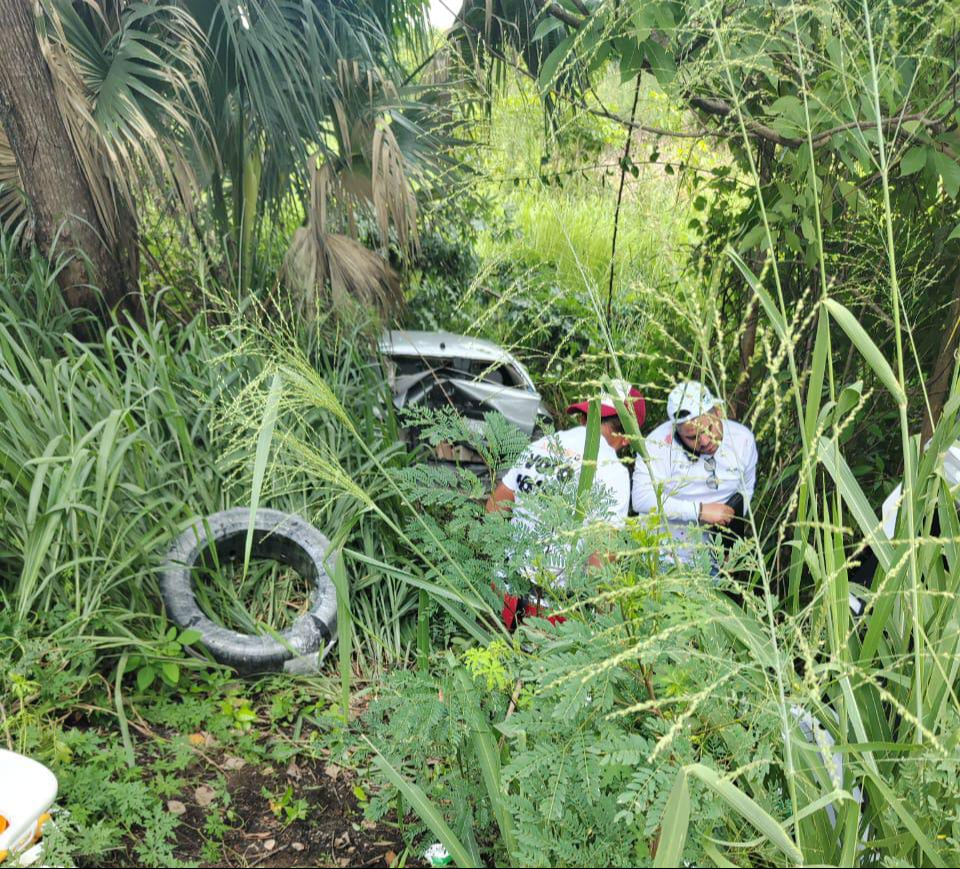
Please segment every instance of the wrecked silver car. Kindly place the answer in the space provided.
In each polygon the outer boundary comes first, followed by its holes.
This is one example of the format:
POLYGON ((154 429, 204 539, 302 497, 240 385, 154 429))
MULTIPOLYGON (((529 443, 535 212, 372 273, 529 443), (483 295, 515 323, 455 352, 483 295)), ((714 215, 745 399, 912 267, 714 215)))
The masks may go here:
MULTIPOLYGON (((417 406, 435 408, 448 406, 457 410, 470 424, 475 423, 479 427, 486 412, 498 411, 525 434, 531 437, 553 420, 524 366, 507 351, 490 341, 443 331, 394 330, 383 333, 379 346, 387 367, 387 375, 397 410, 417 406)), ((434 450, 436 459, 471 464, 481 461, 480 457, 464 444, 441 443, 434 450)), ((417 433, 408 431, 406 435, 413 447, 417 433)))

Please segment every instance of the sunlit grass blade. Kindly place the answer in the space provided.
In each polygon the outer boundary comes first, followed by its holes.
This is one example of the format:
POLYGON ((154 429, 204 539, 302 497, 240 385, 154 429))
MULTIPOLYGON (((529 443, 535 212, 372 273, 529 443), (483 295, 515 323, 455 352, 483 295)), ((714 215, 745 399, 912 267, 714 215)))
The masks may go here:
POLYGON ((345 721, 350 719, 350 693, 352 677, 354 642, 353 641, 353 622, 349 584, 343 548, 339 548, 329 556, 333 566, 329 571, 336 590, 337 600, 337 642, 339 662, 342 710, 345 721))
POLYGON ((687 773, 696 777, 735 811, 765 836, 771 843, 781 850, 788 860, 794 863, 803 864, 804 856, 782 825, 752 799, 732 783, 719 775, 716 771, 701 764, 694 764, 686 767, 687 773))
POLYGON ((259 504, 277 417, 278 408, 283 386, 283 378, 278 372, 272 379, 256 444, 250 502, 250 520, 245 542, 243 568, 243 577, 247 574, 253 542, 255 519, 259 504))
POLYGON ((874 342, 860 323, 848 309, 834 299, 828 299, 823 302, 833 318, 841 327, 858 351, 898 404, 905 404, 906 398, 903 389, 895 373, 884 355, 874 342))
POLYGON ((599 449, 601 417, 600 412, 600 404, 598 399, 591 399, 588 408, 587 431, 583 458, 576 496, 576 515, 579 521, 584 517, 587 502, 596 474, 599 449))

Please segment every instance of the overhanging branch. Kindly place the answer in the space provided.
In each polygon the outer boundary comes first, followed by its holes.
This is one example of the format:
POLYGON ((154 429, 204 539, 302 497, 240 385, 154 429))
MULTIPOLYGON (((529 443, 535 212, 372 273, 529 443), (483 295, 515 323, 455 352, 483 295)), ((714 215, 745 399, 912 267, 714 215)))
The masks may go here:
POLYGON ((560 21, 575 29, 579 29, 586 23, 584 19, 579 18, 556 3, 549 0, 542 2, 542 0, 536 0, 536 4, 540 11, 545 12, 560 21))
MULTIPOLYGON (((874 129, 878 125, 876 120, 857 120, 836 126, 813 135, 809 141, 806 137, 797 137, 785 136, 768 126, 752 120, 745 119, 746 129, 751 135, 785 147, 796 148, 809 145, 812 140, 813 147, 819 147, 826 143, 835 135, 855 129, 874 129)), ((881 119, 880 126, 885 130, 897 128, 908 122, 918 122, 934 134, 943 130, 949 122, 947 117, 931 117, 925 112, 899 112, 895 116, 881 119)), ((714 116, 725 117, 735 113, 735 108, 724 100, 715 98, 694 96, 686 99, 692 108, 714 116)))

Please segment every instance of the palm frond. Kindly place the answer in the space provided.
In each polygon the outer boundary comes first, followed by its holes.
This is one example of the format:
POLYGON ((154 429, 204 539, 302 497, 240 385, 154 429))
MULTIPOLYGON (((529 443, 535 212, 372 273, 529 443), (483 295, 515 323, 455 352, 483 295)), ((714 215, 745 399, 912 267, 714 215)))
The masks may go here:
POLYGON ((99 216, 106 232, 115 240, 123 223, 135 210, 135 194, 144 170, 157 180, 174 179, 178 186, 196 183, 180 159, 170 156, 166 146, 170 141, 192 135, 202 126, 201 100, 205 93, 201 62, 204 50, 204 36, 191 16, 175 4, 117 3, 91 0, 80 9, 66 0, 46 0, 39 24, 42 48, 53 78, 56 101, 93 194, 99 216))
MULTIPOLYGON (((15 226, 28 219, 27 203, 22 191, 22 185, 14 154, 4 131, 0 127, 0 230, 6 234, 11 232, 15 226)), ((23 238, 27 239, 30 233, 24 233, 23 238)))
POLYGON ((341 197, 345 195, 340 179, 331 171, 330 164, 319 166, 314 164, 307 223, 295 232, 284 260, 282 275, 286 282, 300 294, 302 308, 308 317, 317 314, 316 300, 327 298, 336 312, 351 311, 360 306, 387 312, 396 310, 402 302, 399 279, 385 258, 366 248, 354 238, 338 233, 329 232, 327 227, 332 187, 337 186, 341 197))
POLYGON ((322 300, 338 314, 351 313, 361 309, 374 310, 388 313, 397 311, 402 303, 402 294, 398 275, 385 259, 356 240, 341 234, 323 232, 312 226, 304 226, 296 230, 284 261, 283 276, 287 284, 299 293, 301 312, 310 319, 316 317, 319 308, 318 300, 322 300))

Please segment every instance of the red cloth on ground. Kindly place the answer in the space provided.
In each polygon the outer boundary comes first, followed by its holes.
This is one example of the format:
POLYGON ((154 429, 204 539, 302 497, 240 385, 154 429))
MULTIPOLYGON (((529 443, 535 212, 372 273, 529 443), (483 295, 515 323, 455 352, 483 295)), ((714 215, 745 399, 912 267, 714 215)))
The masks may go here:
MULTIPOLYGON (((508 631, 512 632, 516 629, 518 621, 517 614, 520 598, 505 592, 503 596, 504 603, 501 616, 504 624, 508 631)), ((521 618, 530 617, 543 617, 544 609, 534 603, 528 601, 525 605, 521 618)), ((545 618, 553 625, 562 624, 566 619, 562 616, 553 616, 547 615, 545 618)))

